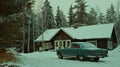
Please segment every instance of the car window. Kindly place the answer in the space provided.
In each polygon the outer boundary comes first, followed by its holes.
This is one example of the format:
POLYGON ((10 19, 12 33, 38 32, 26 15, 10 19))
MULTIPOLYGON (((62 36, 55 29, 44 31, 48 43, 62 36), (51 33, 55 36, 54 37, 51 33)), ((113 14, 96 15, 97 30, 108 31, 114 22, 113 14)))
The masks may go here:
POLYGON ((82 46, 80 47, 85 48, 98 48, 96 46, 90 43, 85 43, 80 45, 82 46))
POLYGON ((74 42, 71 44, 74 44, 70 47, 75 48, 97 48, 94 44, 86 42, 74 42), (78 46, 80 47, 77 47, 78 46))
POLYGON ((72 44, 71 48, 80 48, 80 46, 76 44, 72 44))

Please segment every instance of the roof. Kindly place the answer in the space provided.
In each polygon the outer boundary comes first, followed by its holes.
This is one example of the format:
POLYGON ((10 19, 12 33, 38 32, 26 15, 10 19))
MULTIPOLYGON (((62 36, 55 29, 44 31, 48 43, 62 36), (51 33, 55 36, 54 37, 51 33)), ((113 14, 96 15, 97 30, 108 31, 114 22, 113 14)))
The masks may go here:
POLYGON ((54 36, 56 33, 57 35, 57 31, 58 33, 60 29, 49 29, 51 30, 47 30, 34 41, 47 41, 51 40, 54 36))
POLYGON ((42 35, 37 38, 36 41, 49 41, 61 30, 67 34, 69 36, 74 39, 81 39, 79 40, 85 39, 89 39, 104 38, 111 38, 112 33, 114 25, 113 23, 108 23, 110 24, 106 24, 94 25, 86 26, 75 28, 74 27, 66 28, 53 29, 47 30, 43 33, 43 38, 42 40, 42 35))

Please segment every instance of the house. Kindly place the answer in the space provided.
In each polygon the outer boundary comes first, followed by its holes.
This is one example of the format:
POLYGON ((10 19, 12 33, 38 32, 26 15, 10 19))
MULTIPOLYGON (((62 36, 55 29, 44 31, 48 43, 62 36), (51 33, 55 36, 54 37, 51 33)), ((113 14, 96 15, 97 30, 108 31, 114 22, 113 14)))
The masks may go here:
POLYGON ((90 42, 94 44, 96 46, 100 48, 109 49, 114 49, 117 45, 117 41, 116 34, 114 28, 114 24, 112 23, 108 24, 94 25, 80 27, 76 28, 73 27, 67 28, 51 29, 47 30, 34 41, 39 42, 41 43, 41 47, 44 49, 56 49, 54 50, 59 49, 68 48, 70 43, 73 42, 90 42))

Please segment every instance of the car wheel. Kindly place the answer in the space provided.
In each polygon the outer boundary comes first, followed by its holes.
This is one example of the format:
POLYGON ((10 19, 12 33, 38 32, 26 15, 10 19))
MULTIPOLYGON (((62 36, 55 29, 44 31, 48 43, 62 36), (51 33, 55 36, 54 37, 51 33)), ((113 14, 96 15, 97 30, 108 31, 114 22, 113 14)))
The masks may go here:
POLYGON ((94 58, 94 61, 99 61, 99 58, 94 58))
POLYGON ((61 53, 57 53, 59 59, 63 59, 63 57, 61 53))
POLYGON ((81 55, 80 57, 78 54, 77 58, 78 60, 83 61, 85 60, 85 57, 81 55))

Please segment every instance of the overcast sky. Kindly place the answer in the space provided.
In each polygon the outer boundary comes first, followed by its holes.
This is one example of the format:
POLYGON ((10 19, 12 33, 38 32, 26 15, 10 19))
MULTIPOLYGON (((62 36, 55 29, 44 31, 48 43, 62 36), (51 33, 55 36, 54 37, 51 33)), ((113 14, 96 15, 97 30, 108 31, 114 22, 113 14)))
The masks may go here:
MULTIPOLYGON (((87 11, 88 10, 92 7, 96 9, 97 6, 97 9, 101 10, 99 11, 105 13, 107 8, 109 8, 111 4, 114 4, 115 8, 116 6, 117 0, 84 0, 88 3, 86 4, 90 6, 87 7, 87 11)), ((63 13, 67 15, 69 10, 69 8, 71 4, 73 5, 76 3, 74 1, 76 0, 49 0, 51 5, 53 9, 53 12, 56 13, 57 6, 59 5, 61 10, 62 10, 65 12, 63 13)), ((38 0, 37 2, 40 3, 38 1, 45 1, 43 0, 38 0)))

